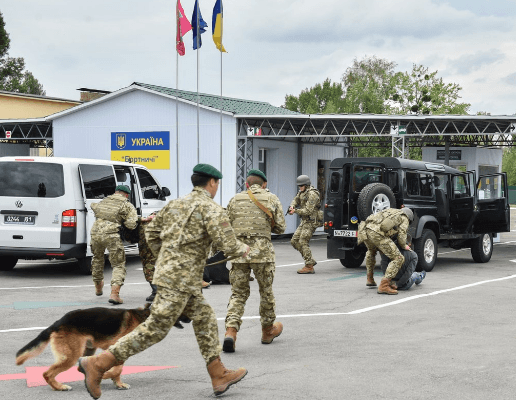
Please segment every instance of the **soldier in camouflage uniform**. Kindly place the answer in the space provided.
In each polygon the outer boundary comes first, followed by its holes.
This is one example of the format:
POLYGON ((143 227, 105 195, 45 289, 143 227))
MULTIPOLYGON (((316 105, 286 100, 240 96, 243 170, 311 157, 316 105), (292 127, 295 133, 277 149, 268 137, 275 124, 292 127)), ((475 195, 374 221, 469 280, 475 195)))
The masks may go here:
POLYGON ((297 179, 297 186, 300 188, 298 193, 291 203, 288 212, 290 215, 297 213, 301 218, 301 223, 296 230, 291 240, 292 246, 302 254, 306 266, 296 272, 299 274, 315 274, 314 267, 317 263, 312 257, 312 253, 309 246, 309 242, 313 234, 317 227, 321 226, 323 216, 320 210, 320 202, 321 200, 319 191, 311 185, 310 178, 306 175, 300 175, 297 179))
POLYGON ((231 223, 237 238, 259 252, 248 257, 232 261, 232 267, 230 271, 230 282, 232 286, 232 294, 229 301, 227 314, 225 322, 226 330, 223 346, 224 352, 234 352, 237 334, 241 326, 246 302, 250 295, 249 279, 252 270, 258 282, 260 297, 260 305, 259 309, 262 332, 261 343, 269 344, 282 333, 283 325, 279 322, 275 322, 275 300, 272 288, 275 269, 275 254, 271 239, 271 233, 282 234, 286 227, 282 206, 276 195, 266 191, 267 179, 264 172, 253 169, 248 172, 246 184, 248 191, 243 191, 232 198, 229 203, 227 209, 231 223))
POLYGON ((136 229, 138 216, 135 208, 128 200, 131 191, 129 187, 122 185, 116 187, 114 194, 109 196, 98 203, 93 203, 91 206, 96 218, 91 230, 91 250, 93 254, 92 263, 92 274, 97 296, 103 295, 104 266, 105 262, 104 255, 106 248, 109 253, 109 259, 113 270, 111 282, 111 294, 108 302, 116 305, 124 302, 119 296, 120 289, 124 282, 126 274, 125 263, 125 253, 123 243, 119 233, 122 223, 129 229, 136 229))
POLYGON ((367 286, 374 287, 376 284, 373 277, 377 250, 379 250, 390 259, 385 275, 380 284, 377 291, 380 294, 397 295, 396 285, 392 280, 397 274, 405 260, 391 238, 396 233, 399 246, 407 251, 411 248, 406 244, 407 232, 410 223, 413 219, 413 211, 406 207, 401 209, 387 209, 375 214, 370 215, 366 220, 360 223, 358 230, 358 244, 364 242, 368 250, 366 254, 367 286))
POLYGON ((224 209, 212 200, 216 193, 222 174, 212 166, 205 164, 199 164, 193 169, 192 182, 194 187, 191 193, 181 198, 170 201, 156 216, 147 228, 146 237, 150 248, 157 258, 153 282, 159 287, 148 319, 108 349, 96 356, 81 358, 79 362, 79 368, 85 375, 85 384, 90 395, 96 399, 101 395, 100 383, 104 372, 164 339, 175 322, 182 313, 191 319, 200 351, 206 363, 215 395, 223 393, 233 384, 241 380, 246 374, 248 370, 241 368, 235 371, 226 369, 220 359, 221 346, 219 341, 216 315, 203 296, 201 289, 202 276, 211 243, 224 251, 227 256, 244 257, 249 254, 250 247, 237 239, 224 209))
POLYGON ((146 280, 150 285, 152 290, 151 294, 146 299, 146 301, 151 302, 154 300, 157 290, 157 286, 152 283, 155 268, 156 258, 149 247, 145 236, 145 232, 147 227, 152 220, 155 216, 156 212, 154 212, 147 217, 141 218, 138 225, 138 247, 140 259, 142 263, 144 276, 146 280))

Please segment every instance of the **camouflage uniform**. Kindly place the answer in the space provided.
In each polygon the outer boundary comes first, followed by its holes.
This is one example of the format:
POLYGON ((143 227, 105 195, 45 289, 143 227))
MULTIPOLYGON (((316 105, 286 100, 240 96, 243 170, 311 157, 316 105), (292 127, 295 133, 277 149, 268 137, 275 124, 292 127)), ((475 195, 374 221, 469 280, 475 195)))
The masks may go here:
POLYGON ((109 259, 113 270, 112 274, 111 285, 123 286, 126 274, 125 263, 125 253, 123 243, 120 237, 119 230, 122 223, 128 228, 132 229, 136 228, 138 217, 136 209, 128 200, 125 196, 116 193, 91 206, 96 218, 91 230, 91 250, 93 254, 92 263, 92 276, 94 282, 99 282, 103 280, 104 274, 104 266, 105 262, 104 255, 106 247, 109 253, 109 259))
POLYGON ((145 232, 147 227, 151 221, 140 221, 138 228, 138 233, 139 237, 138 244, 139 255, 142 263, 144 276, 147 282, 152 283, 155 268, 156 258, 149 247, 145 236, 145 232))
POLYGON ((275 300, 272 288, 275 270, 275 254, 271 239, 271 232, 278 234, 284 233, 286 227, 283 209, 277 196, 263 189, 257 184, 253 184, 250 189, 258 201, 271 211, 275 224, 271 230, 271 220, 250 198, 246 190, 241 192, 230 200, 227 209, 231 223, 239 240, 247 244, 253 249, 253 253, 245 258, 232 261, 232 268, 230 272, 230 282, 232 286, 232 294, 229 301, 226 319, 226 328, 232 327, 238 331, 242 323, 242 319, 246 302, 250 294, 249 278, 252 269, 259 285, 260 301, 259 313, 262 326, 269 326, 273 324, 276 318, 275 311, 275 300))
POLYGON ((365 244, 368 250, 366 256, 366 266, 368 275, 373 273, 376 262, 376 255, 378 249, 391 260, 385 272, 385 278, 392 279, 396 276, 404 261, 404 258, 390 237, 397 233, 400 247, 405 248, 406 244, 407 232, 409 225, 409 218, 399 209, 387 209, 371 215, 366 219, 365 224, 359 226, 360 231, 359 235, 363 236, 365 244))
POLYGON ((318 218, 318 214, 320 207, 320 193, 312 186, 307 186, 303 192, 299 192, 293 200, 290 205, 301 218, 301 223, 296 230, 291 240, 291 243, 294 248, 300 252, 304 259, 305 265, 315 265, 316 261, 313 259, 311 251, 309 247, 309 242, 315 230, 320 224, 320 215, 318 218))
POLYGON ((202 187, 195 187, 192 192, 184 197, 171 201, 161 210, 147 227, 146 234, 148 245, 157 258, 153 281, 158 287, 157 294, 152 306, 149 318, 130 333, 108 349, 118 361, 123 361, 157 343, 165 337, 180 315, 184 314, 191 319, 201 353, 207 365, 220 355, 221 350, 215 313, 202 295, 201 282, 210 244, 214 243, 215 247, 220 248, 229 256, 243 256, 249 247, 236 239, 225 210, 213 201, 209 192, 202 187))
POLYGON ((324 173, 318 173, 317 188, 320 194, 320 199, 322 204, 326 191, 326 181, 324 175, 324 173))

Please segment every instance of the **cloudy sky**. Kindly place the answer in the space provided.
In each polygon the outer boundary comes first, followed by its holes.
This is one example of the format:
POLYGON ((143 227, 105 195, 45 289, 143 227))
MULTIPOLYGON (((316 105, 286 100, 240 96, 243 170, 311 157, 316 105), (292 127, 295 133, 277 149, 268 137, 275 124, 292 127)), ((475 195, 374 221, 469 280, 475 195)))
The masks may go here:
MULTIPOLYGON (((414 63, 424 65, 448 82, 462 85, 462 101, 472 104, 470 112, 487 111, 494 115, 516 114, 516 0, 224 0, 224 45, 228 52, 222 59, 222 91, 225 96, 269 102, 277 106, 283 105, 286 94, 295 94, 328 78, 337 82, 354 59, 373 55, 396 62, 398 71, 409 71, 414 63)), ((175 0, 94 0, 83 1, 57 0, 2 0, 0 7, 11 41, 10 57, 25 57, 27 67, 43 85, 48 96, 79 100, 78 88, 84 87, 112 91, 128 86, 134 81, 176 88, 175 15, 175 0)), ((186 55, 179 58, 179 89, 197 91, 197 62, 199 67, 199 92, 220 94, 221 59, 211 37, 211 23, 214 0, 200 0, 201 14, 210 27, 202 37, 203 43, 197 60, 197 52, 192 49, 192 32, 185 34, 186 55)), ((186 14, 190 20, 195 0, 181 0, 186 14)))

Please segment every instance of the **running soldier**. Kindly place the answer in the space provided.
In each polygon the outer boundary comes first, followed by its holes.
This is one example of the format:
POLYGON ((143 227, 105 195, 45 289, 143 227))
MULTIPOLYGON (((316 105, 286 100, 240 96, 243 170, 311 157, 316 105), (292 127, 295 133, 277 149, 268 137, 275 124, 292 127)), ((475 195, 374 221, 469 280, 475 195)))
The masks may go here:
POLYGON ((191 319, 200 351, 206 363, 215 395, 223 394, 230 386, 239 381, 248 373, 243 367, 235 371, 226 369, 219 358, 221 350, 215 313, 202 294, 201 287, 202 276, 211 243, 231 257, 246 257, 249 253, 250 247, 237 240, 224 209, 212 200, 216 194, 222 174, 215 168, 207 164, 199 164, 194 167, 191 180, 194 187, 191 193, 181 198, 170 201, 156 216, 146 229, 146 237, 150 248, 157 258, 153 281, 158 287, 157 293, 152 306, 150 316, 132 332, 118 340, 112 347, 96 356, 79 358, 79 370, 85 374, 85 385, 91 396, 96 399, 101 396, 100 384, 104 372, 161 341, 167 334, 181 314, 191 319))
POLYGON ((292 246, 301 253, 305 263, 304 267, 296 272, 299 274, 315 274, 314 267, 317 263, 312 257, 312 253, 309 246, 309 242, 313 234, 317 227, 321 226, 323 218, 320 208, 320 203, 321 199, 319 191, 311 185, 310 178, 306 175, 300 175, 297 179, 297 185, 299 189, 298 193, 291 203, 288 212, 290 215, 297 213, 301 218, 301 223, 296 230, 291 240, 292 246))
POLYGON ((92 275, 95 286, 95 292, 97 296, 103 295, 104 277, 104 270, 105 262, 104 255, 106 248, 109 253, 109 260, 113 269, 111 283, 111 294, 108 302, 114 304, 122 304, 123 300, 119 296, 121 287, 124 283, 126 275, 125 261, 126 262, 124 247, 120 234, 120 230, 122 223, 129 229, 135 229, 137 224, 138 217, 136 209, 128 200, 129 196, 131 192, 130 188, 124 185, 120 185, 116 187, 114 194, 107 197, 98 203, 93 203, 91 206, 96 218, 91 230, 91 250, 93 254, 92 263, 92 275))
POLYGON ((376 262, 376 254, 378 249, 391 260, 389 263, 384 276, 377 290, 378 294, 385 294, 394 295, 398 294, 396 284, 392 281, 405 261, 403 256, 398 249, 391 238, 397 232, 397 240, 400 247, 406 250, 411 250, 406 241, 408 228, 414 217, 411 209, 405 207, 401 209, 394 209, 390 208, 369 216, 366 220, 360 223, 358 230, 358 244, 364 242, 368 250, 366 254, 367 286, 376 286, 374 279, 374 269, 376 262))
POLYGON ((258 252, 248 257, 232 261, 232 267, 230 271, 230 282, 232 286, 232 294, 229 301, 227 314, 225 322, 226 330, 223 346, 224 352, 234 352, 237 335, 241 325, 246 302, 250 295, 250 287, 249 283, 251 271, 253 271, 258 283, 260 296, 260 305, 259 309, 262 332, 261 343, 269 344, 282 333, 283 327, 282 322, 275 322, 275 300, 272 287, 275 270, 275 254, 271 239, 271 233, 282 234, 286 227, 282 206, 277 196, 266 190, 267 179, 263 171, 252 169, 248 172, 246 183, 247 191, 243 191, 232 198, 229 203, 227 209, 232 226, 238 239, 245 243, 258 252))

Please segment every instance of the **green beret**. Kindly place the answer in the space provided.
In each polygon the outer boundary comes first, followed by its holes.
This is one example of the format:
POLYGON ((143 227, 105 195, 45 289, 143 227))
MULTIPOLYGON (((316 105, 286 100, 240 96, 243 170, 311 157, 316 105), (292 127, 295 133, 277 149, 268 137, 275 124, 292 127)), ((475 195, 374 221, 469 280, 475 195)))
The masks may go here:
POLYGON ((124 192, 128 194, 131 194, 131 191, 129 187, 125 185, 117 185, 115 191, 120 191, 124 192))
POLYGON ((219 170, 212 166, 208 164, 197 164, 193 169, 194 174, 195 174, 212 177, 218 179, 222 179, 222 174, 219 170))
POLYGON ((263 182, 267 182, 267 180, 266 175, 261 171, 256 169, 252 169, 248 171, 247 176, 247 177, 251 176, 255 176, 259 177, 265 181, 263 182))

